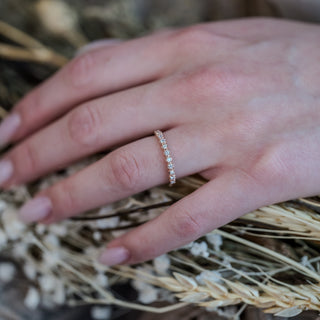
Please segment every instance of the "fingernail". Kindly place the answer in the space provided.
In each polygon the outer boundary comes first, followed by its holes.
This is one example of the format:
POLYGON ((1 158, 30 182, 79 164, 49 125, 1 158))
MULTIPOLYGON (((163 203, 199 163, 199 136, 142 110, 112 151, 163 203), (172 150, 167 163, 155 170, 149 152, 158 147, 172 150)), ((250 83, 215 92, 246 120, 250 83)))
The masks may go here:
POLYGON ((128 250, 126 248, 122 247, 116 247, 112 248, 108 248, 105 250, 103 252, 100 256, 99 261, 102 264, 110 266, 113 265, 120 264, 124 262, 129 259, 130 254, 128 250))
POLYGON ((1 160, 0 163, 0 186, 2 186, 5 182, 9 180, 13 174, 14 170, 12 162, 9 160, 1 160))
POLYGON ((21 123, 21 118, 19 114, 17 113, 13 113, 5 118, 1 123, 0 126, 0 146, 3 146, 10 142, 11 139, 21 123))
POLYGON ((42 196, 42 197, 39 196, 29 201, 20 209, 19 214, 21 220, 26 223, 35 222, 43 219, 47 217, 50 213, 52 209, 52 205, 51 200, 47 197, 42 196))
POLYGON ((123 41, 119 39, 102 39, 104 40, 99 40, 93 41, 85 45, 78 49, 75 55, 77 56, 82 54, 91 50, 97 49, 108 46, 111 46, 119 43, 123 41))

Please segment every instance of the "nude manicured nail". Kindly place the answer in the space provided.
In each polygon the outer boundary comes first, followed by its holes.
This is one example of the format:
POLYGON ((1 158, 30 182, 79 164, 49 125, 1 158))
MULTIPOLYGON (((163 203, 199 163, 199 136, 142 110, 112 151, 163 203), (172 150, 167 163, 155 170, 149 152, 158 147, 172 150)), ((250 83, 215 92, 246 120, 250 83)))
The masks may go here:
POLYGON ((122 247, 116 247, 112 248, 108 248, 100 255, 99 262, 102 264, 110 266, 113 265, 120 264, 124 262, 129 258, 130 254, 128 250, 126 248, 122 247))
POLYGON ((1 186, 12 177, 14 170, 12 162, 9 160, 1 160, 0 163, 0 186, 1 186))
POLYGON ((21 220, 26 223, 35 222, 43 219, 47 217, 51 212, 52 208, 52 204, 50 199, 46 197, 41 197, 39 196, 29 201, 20 209, 19 214, 21 220))
POLYGON ((115 45, 123 41, 119 39, 115 39, 111 38, 113 39, 105 39, 93 41, 79 48, 77 52, 76 51, 76 56, 78 56, 91 50, 99 49, 104 47, 111 46, 115 45))
POLYGON ((5 145, 10 142, 11 139, 20 125, 21 123, 21 118, 19 114, 15 113, 13 113, 5 118, 1 123, 0 126, 0 147, 4 146, 5 145))

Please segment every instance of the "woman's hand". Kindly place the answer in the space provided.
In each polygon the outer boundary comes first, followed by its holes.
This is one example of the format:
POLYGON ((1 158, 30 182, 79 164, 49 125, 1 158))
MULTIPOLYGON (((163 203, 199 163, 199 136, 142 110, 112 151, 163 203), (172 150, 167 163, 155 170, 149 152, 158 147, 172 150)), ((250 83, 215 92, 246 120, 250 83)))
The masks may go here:
POLYGON ((112 241, 100 260, 107 264, 142 262, 184 245, 212 230, 250 211, 269 204, 320 193, 320 26, 273 19, 244 19, 198 25, 178 30, 168 30, 146 37, 129 41, 98 46, 77 57, 64 68, 25 97, 0 127, 0 138, 2 143, 22 141, 11 149, 2 159, 0 167, 0 180, 4 188, 31 181, 86 156, 115 146, 119 146, 99 161, 70 177, 41 192, 20 210, 21 217, 25 222, 38 221, 49 223, 70 217, 90 209, 113 202, 157 185, 168 183, 168 173, 162 151, 153 131, 157 129, 163 130, 174 160, 177 179, 198 172, 209 181, 194 192, 177 202, 156 218, 112 241))

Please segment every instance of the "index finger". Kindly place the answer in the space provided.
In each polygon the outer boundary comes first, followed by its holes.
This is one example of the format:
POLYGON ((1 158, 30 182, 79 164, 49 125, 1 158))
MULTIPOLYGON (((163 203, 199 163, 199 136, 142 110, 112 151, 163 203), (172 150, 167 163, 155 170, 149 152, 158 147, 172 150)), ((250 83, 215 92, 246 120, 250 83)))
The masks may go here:
POLYGON ((46 125, 79 104, 90 99, 114 92, 154 80, 159 76, 167 62, 164 56, 169 56, 164 54, 165 49, 160 44, 159 38, 164 37, 164 32, 155 35, 124 42, 111 46, 105 46, 90 50, 78 56, 45 82, 32 91, 15 106, 12 114, 7 117, 0 126, 0 145, 4 145, 10 142, 14 142, 46 125))

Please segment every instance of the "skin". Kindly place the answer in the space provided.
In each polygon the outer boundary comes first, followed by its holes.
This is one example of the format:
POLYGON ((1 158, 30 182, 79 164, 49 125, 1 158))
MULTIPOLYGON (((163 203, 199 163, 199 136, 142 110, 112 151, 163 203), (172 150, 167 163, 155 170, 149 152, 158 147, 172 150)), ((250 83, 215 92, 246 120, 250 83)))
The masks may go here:
POLYGON ((265 19, 246 19, 202 24, 177 30, 167 30, 138 39, 99 46, 82 53, 61 70, 22 99, 13 110, 21 115, 22 123, 13 138, 14 147, 5 154, 4 159, 10 159, 14 165, 14 174, 4 187, 28 182, 98 151, 114 148, 108 155, 74 175, 44 190, 39 195, 50 197, 53 207, 50 216, 41 222, 50 223, 80 214, 86 210, 110 203, 157 185, 168 183, 168 173, 161 149, 153 131, 158 128, 163 131, 174 159, 177 178, 197 173, 209 180, 206 184, 168 208, 159 216, 110 242, 107 248, 123 246, 129 250, 130 257, 125 264, 132 264, 145 261, 184 245, 248 212, 263 206, 300 197, 313 196, 320 193, 319 161, 320 157, 320 71, 320 26, 282 20, 265 19))

